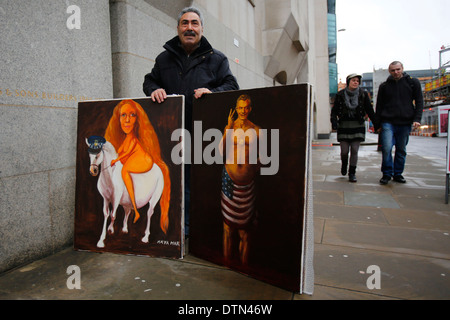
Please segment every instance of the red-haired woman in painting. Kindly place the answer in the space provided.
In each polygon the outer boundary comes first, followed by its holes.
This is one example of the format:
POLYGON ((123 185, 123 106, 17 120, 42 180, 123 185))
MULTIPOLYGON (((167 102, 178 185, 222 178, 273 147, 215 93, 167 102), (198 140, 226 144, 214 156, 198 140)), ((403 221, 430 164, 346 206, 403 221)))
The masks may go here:
POLYGON ((131 173, 136 174, 142 173, 150 171, 155 163, 160 167, 163 173, 164 181, 164 188, 160 202, 161 210, 161 217, 160 224, 163 231, 167 233, 168 225, 168 212, 170 200, 170 182, 169 169, 162 159, 158 137, 144 110, 138 103, 133 100, 122 100, 115 108, 105 133, 105 139, 111 143, 116 149, 119 157, 111 162, 112 167, 119 161, 123 164, 122 173, 122 177, 134 207, 135 213, 134 223, 138 220, 140 216, 136 207, 135 192, 131 173))

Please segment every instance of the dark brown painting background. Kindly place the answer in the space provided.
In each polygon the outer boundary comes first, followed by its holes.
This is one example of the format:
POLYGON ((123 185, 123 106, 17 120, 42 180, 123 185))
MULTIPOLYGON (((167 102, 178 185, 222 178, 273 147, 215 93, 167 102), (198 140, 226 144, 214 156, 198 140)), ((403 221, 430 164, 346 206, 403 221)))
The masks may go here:
POLYGON ((162 104, 153 103, 149 98, 132 99, 140 104, 146 112, 158 136, 163 160, 169 168, 171 180, 171 195, 169 213, 169 226, 167 235, 160 229, 160 203, 156 205, 151 221, 149 244, 141 242, 146 227, 148 204, 139 210, 141 218, 134 224, 134 210, 130 215, 128 222, 128 235, 121 232, 125 212, 120 205, 117 212, 113 235, 107 234, 105 241, 105 248, 100 248, 96 246, 101 234, 104 219, 103 214, 103 199, 97 188, 97 183, 99 176, 93 178, 89 173, 89 158, 85 138, 94 135, 103 136, 114 109, 121 100, 83 102, 79 104, 78 111, 77 151, 76 170, 76 200, 74 245, 75 249, 92 251, 180 258, 182 254, 181 247, 183 238, 182 231, 182 215, 181 211, 182 189, 181 165, 174 165, 171 160, 171 151, 179 142, 170 140, 172 133, 175 129, 182 128, 183 97, 170 97, 162 104), (171 241, 178 242, 180 246, 168 245, 171 241), (164 244, 157 244, 158 240, 162 240, 164 244))
MULTIPOLYGON (((279 87, 238 91, 208 95, 194 103, 194 121, 202 121, 203 132, 210 128, 216 128, 223 131, 226 125, 230 109, 235 107, 237 98, 242 94, 249 94, 252 100, 252 110, 248 119, 263 129, 268 129, 269 144, 268 150, 270 154, 270 129, 279 129, 280 139, 279 172, 273 176, 259 176, 256 181, 257 189, 256 203, 258 214, 257 224, 253 225, 249 247, 249 266, 245 267, 240 264, 238 258, 237 237, 235 250, 236 254, 230 267, 253 277, 292 291, 299 291, 300 284, 305 188, 305 172, 307 143, 308 85, 294 85, 279 87)), ((220 203, 222 165, 202 165, 192 165, 191 192, 191 202, 189 250, 192 254, 220 265, 223 264, 222 244, 223 224, 220 203)), ((211 143, 203 142, 203 149, 211 143)))

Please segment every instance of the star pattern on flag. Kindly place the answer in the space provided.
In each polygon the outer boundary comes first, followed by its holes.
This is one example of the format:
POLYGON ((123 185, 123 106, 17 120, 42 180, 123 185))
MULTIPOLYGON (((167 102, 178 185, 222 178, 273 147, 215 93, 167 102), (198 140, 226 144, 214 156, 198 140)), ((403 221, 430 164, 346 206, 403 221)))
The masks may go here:
POLYGON ((227 173, 225 169, 222 176, 222 190, 225 195, 230 199, 233 199, 233 183, 231 179, 227 173))

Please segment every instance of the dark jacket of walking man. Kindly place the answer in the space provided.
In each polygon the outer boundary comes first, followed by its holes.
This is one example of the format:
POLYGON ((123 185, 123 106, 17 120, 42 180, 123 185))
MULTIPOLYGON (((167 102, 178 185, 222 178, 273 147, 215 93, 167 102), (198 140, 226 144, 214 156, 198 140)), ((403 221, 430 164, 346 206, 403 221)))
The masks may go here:
POLYGON ((386 82, 382 83, 379 88, 376 107, 376 117, 381 125, 380 140, 382 148, 382 165, 381 170, 383 174, 379 184, 387 185, 392 178, 395 182, 403 183, 407 182, 403 176, 407 154, 406 150, 412 126, 417 129, 420 125, 424 105, 424 101, 421 86, 419 80, 411 77, 404 72, 402 63, 396 60, 390 64, 389 69, 390 75, 386 82), (392 157, 392 149, 395 144, 395 158, 392 157))

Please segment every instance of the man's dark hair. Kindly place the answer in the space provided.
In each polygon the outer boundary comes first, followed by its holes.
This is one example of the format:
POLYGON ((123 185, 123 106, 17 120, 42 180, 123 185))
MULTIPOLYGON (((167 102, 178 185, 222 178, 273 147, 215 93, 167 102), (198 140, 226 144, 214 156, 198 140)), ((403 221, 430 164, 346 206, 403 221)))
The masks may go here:
POLYGON ((203 16, 200 10, 194 7, 186 7, 180 12, 177 22, 179 26, 181 19, 181 18, 183 15, 189 12, 191 12, 195 13, 199 16, 201 23, 202 27, 204 24, 203 16))

